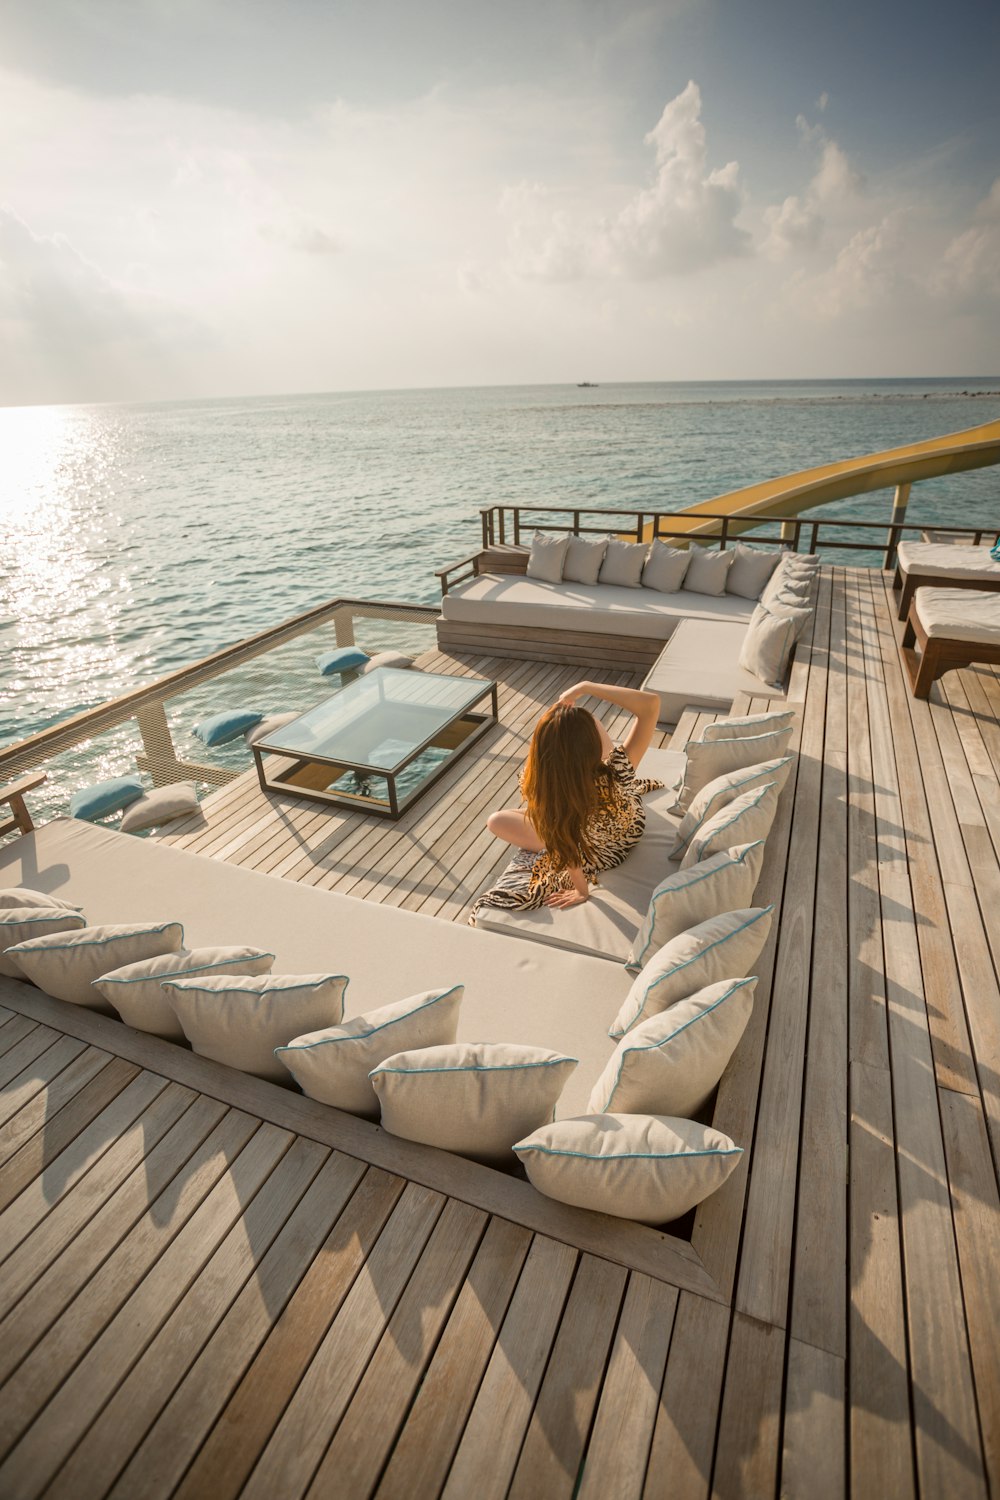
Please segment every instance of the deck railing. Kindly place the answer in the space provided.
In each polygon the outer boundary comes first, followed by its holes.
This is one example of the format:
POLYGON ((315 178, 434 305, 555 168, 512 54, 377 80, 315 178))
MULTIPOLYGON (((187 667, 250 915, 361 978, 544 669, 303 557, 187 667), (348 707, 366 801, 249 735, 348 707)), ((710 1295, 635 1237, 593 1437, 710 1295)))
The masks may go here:
MULTIPOLYGON (((250 767, 249 753, 240 739, 237 751, 224 748, 211 760, 179 753, 174 734, 191 728, 193 691, 232 675, 233 691, 251 694, 265 683, 269 691, 280 692, 286 669, 280 648, 314 634, 311 652, 355 643, 358 621, 393 621, 405 626, 433 626, 440 612, 436 606, 338 597, 134 690, 86 710, 15 743, 0 748, 0 786, 26 773, 59 765, 59 759, 97 743, 104 753, 92 758, 108 767, 102 774, 118 775, 135 767, 149 774, 155 787, 187 778, 221 787, 250 767)), ((337 685, 316 675, 316 699, 337 685)), ((43 803, 47 794, 37 793, 43 803)))

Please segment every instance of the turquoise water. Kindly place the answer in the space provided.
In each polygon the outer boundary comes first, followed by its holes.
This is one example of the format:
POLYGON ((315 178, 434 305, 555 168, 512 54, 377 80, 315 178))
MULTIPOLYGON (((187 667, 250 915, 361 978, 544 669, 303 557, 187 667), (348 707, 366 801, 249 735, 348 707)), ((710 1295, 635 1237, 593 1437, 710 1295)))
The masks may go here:
MULTIPOLYGON (((792 470, 966 428, 1000 416, 1000 377, 989 379, 518 387, 322 395, 154 404, 1 410, 0 579, 0 743, 21 738, 339 593, 430 602, 439 594, 432 570, 477 545, 480 507, 498 503, 674 508, 792 470)), ((931 481, 914 489, 909 516, 946 523, 1000 525, 1000 471, 993 469, 931 481)), ((825 512, 877 519, 889 515, 890 492, 828 506, 825 512)), ((275 685, 269 709, 298 703, 275 685)), ((311 661, 297 688, 316 695, 311 661)), ((389 644, 392 627, 379 627, 372 644, 389 644)), ((121 769, 101 750, 101 769, 121 769)))

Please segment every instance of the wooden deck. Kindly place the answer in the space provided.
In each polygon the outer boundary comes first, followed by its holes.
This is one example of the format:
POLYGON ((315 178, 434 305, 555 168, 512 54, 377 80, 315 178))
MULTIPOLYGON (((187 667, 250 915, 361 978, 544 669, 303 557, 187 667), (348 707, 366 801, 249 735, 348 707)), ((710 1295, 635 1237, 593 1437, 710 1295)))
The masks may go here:
MULTIPOLYGON (((910 698, 898 652, 899 627, 879 573, 824 569, 813 640, 799 651, 792 692, 803 704, 797 776, 783 797, 757 898, 780 904, 749 1030, 720 1088, 715 1121, 746 1148, 746 1164, 695 1216, 689 1263, 653 1234, 553 1206, 548 1217, 527 1212, 519 1183, 465 1163, 429 1185, 409 1149, 368 1126, 345 1132, 323 1108, 7 982, 0 992, 0 1495, 87 1497, 504 1497, 968 1497, 1000 1494, 1000 706, 999 674, 983 667, 945 676, 925 704, 910 698)), ((203 825, 174 835, 178 844, 279 874, 459 920, 498 859, 481 826, 485 811, 511 798, 526 731, 575 670, 471 658, 448 665, 501 679, 501 727, 397 825, 264 798, 247 777, 211 798, 203 825)))

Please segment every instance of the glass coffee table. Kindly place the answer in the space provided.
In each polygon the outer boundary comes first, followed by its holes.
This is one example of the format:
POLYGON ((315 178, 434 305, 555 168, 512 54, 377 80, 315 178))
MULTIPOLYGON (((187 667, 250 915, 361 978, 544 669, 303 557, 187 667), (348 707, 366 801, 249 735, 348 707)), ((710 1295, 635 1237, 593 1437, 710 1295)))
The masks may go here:
POLYGON ((252 746, 261 788, 267 792, 284 792, 395 819, 413 803, 498 720, 497 685, 489 680, 382 667, 355 679, 334 695, 252 746), (489 697, 490 712, 474 710, 489 697))

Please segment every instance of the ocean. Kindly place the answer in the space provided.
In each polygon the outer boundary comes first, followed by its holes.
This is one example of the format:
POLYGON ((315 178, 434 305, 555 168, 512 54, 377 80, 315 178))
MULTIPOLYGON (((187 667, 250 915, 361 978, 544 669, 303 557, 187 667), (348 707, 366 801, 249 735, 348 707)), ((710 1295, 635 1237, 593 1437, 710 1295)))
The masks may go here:
MULTIPOLYGON (((1 410, 0 744, 17 740, 338 594, 430 602, 439 595, 433 569, 472 550, 480 538, 479 508, 497 503, 671 509, 793 470, 971 427, 1000 416, 1000 378, 497 387, 1 410)), ((908 518, 945 524, 1000 526, 1000 471, 987 469, 933 480, 914 488, 908 518)), ((123 771, 121 737, 71 759, 72 776, 123 771)), ((887 490, 812 513, 886 519, 893 497, 887 490)), ((315 690, 315 669, 309 664, 290 697, 315 690)), ((393 644, 381 625, 371 644, 393 644)))

